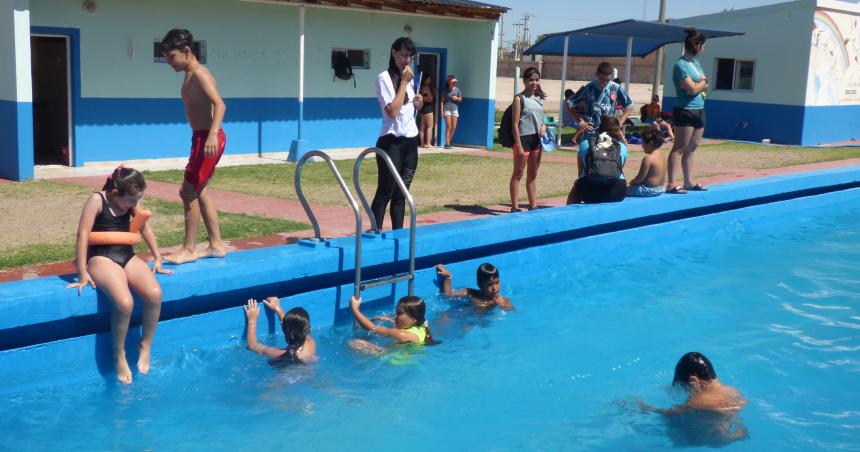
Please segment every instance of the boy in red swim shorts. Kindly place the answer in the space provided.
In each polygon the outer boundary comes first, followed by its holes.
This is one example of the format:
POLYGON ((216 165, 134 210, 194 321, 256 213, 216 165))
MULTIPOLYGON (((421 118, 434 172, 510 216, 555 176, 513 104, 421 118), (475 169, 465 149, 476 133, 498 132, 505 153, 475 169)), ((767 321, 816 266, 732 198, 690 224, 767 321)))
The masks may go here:
POLYGON ((162 52, 170 66, 177 72, 185 72, 181 92, 188 120, 193 131, 191 152, 180 191, 185 213, 185 237, 182 249, 164 259, 177 264, 193 261, 203 257, 223 257, 227 250, 226 244, 222 241, 216 208, 207 190, 207 182, 213 175, 217 164, 225 149, 226 137, 221 127, 226 107, 217 90, 213 76, 197 59, 192 50, 193 38, 188 30, 174 29, 169 31, 161 42, 162 52), (196 240, 201 214, 208 233, 209 245, 205 250, 196 251, 196 240))

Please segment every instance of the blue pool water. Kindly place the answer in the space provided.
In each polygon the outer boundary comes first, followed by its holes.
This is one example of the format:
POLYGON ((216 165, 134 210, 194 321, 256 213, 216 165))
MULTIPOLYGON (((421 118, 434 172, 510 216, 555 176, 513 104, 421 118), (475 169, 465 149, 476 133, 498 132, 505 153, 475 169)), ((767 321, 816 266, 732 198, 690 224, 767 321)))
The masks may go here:
MULTIPOLYGON (((365 336, 346 325, 315 330, 321 361, 315 365, 278 371, 241 346, 242 313, 236 308, 236 338, 213 338, 211 347, 195 349, 177 344, 172 353, 157 355, 153 373, 124 388, 101 381, 14 393, 0 405, 0 448, 53 449, 213 449, 422 450, 650 450, 694 445, 680 439, 659 415, 638 413, 631 401, 640 399, 661 407, 681 402, 684 396, 669 387, 675 362, 684 352, 698 350, 710 357, 721 380, 740 389, 750 403, 739 415, 751 436, 726 448, 760 450, 860 449, 860 238, 860 193, 840 206, 812 208, 814 201, 790 201, 799 207, 779 215, 744 215, 734 212, 631 230, 487 258, 502 267, 502 287, 518 307, 517 312, 479 315, 426 292, 432 330, 442 344, 402 355, 395 362, 352 354, 345 345, 350 338, 365 336)), ((456 286, 472 285, 474 262, 453 265, 456 286)), ((282 344, 282 337, 267 338, 272 344, 282 344)), ((420 277, 433 278, 427 270, 420 277)))

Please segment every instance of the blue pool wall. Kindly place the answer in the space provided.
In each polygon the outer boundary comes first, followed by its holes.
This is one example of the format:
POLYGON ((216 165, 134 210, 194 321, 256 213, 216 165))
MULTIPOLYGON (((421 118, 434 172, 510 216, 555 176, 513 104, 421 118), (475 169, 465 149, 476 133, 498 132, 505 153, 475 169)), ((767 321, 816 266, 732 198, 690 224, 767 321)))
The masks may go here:
MULTIPOLYGON (((667 246, 667 238, 674 244, 695 232, 713 229, 733 218, 835 203, 857 201, 860 184, 860 166, 815 172, 758 179, 715 186, 708 192, 648 199, 629 199, 617 204, 567 206, 513 215, 418 227, 416 293, 423 296, 436 293, 434 264, 442 262, 454 271, 457 286, 472 286, 475 265, 489 259, 505 270, 549 265, 543 245, 565 244, 550 252, 573 259, 601 255, 652 240, 667 246), (766 210, 741 208, 768 203, 766 210), (802 204, 780 202, 803 197, 802 204)), ((176 275, 158 275, 165 297, 154 352, 158 356, 180 347, 210 347, 232 342, 240 345, 245 320, 240 306, 249 298, 260 298, 274 294, 287 298, 285 306, 301 305, 310 311, 315 329, 351 318, 347 308, 353 289, 354 238, 341 238, 322 245, 289 245, 231 253, 226 259, 208 260, 176 267, 176 275)), ((79 296, 75 290, 64 289, 70 276, 58 276, 1 284, 0 291, 0 379, 6 383, 0 392, 15 390, 50 378, 87 379, 110 374, 110 302, 91 288, 79 296)), ((365 279, 405 270, 408 254, 408 229, 365 240, 363 254, 365 279)), ((377 288, 363 294, 369 308, 390 307, 394 299, 406 293, 406 283, 377 288)), ((260 319, 259 335, 280 333, 271 315, 260 319)), ((133 328, 126 346, 132 361, 140 328, 133 328)), ((269 339, 281 342, 279 334, 269 339)))

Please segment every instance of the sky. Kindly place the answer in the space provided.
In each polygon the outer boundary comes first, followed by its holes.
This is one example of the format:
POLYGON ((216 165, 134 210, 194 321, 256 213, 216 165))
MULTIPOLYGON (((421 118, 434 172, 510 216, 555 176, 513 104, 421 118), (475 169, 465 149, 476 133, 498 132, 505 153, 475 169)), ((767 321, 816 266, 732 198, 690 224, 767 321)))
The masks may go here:
MULTIPOLYGON (((522 22, 525 14, 534 15, 530 20, 530 34, 532 44, 538 35, 549 33, 571 30, 629 19, 657 20, 659 13, 660 0, 493 0, 477 0, 487 3, 512 8, 504 16, 504 43, 507 48, 515 37, 514 23, 522 22), (607 5, 612 4, 611 8, 597 9, 593 5, 607 5)), ((667 18, 677 19, 722 11, 728 9, 740 9, 786 2, 783 0, 666 0, 667 18)))

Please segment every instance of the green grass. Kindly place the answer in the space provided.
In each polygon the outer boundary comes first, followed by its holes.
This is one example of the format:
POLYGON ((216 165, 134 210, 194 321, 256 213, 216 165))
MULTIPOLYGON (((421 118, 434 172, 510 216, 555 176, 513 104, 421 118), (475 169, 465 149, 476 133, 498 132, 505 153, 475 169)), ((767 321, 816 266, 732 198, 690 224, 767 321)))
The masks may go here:
POLYGON ((55 262, 72 259, 74 258, 75 248, 74 243, 36 243, 4 250, 0 257, 0 269, 7 269, 37 264, 55 262))
MULTIPOLYGON (((420 214, 444 210, 456 210, 475 205, 482 206, 510 202, 508 184, 513 165, 509 160, 453 154, 432 154, 420 156, 416 175, 410 189, 420 214)), ((297 199, 293 182, 295 165, 260 165, 222 168, 209 185, 217 189, 292 200, 297 199)), ((335 206, 348 206, 343 195, 325 163, 306 163, 302 176, 302 186, 309 202, 335 206)), ((538 182, 539 196, 543 197, 564 195, 568 192, 574 178, 575 168, 568 164, 545 162, 541 165, 538 182)), ((361 173, 362 187, 367 197, 371 199, 375 191, 377 170, 374 160, 363 162, 361 173)), ((352 161, 335 161, 336 166, 352 190, 352 161)), ((173 181, 180 180, 181 173, 177 171, 147 173, 147 179, 173 181)), ((525 186, 524 181, 521 185, 521 193, 525 198, 525 186)))
POLYGON ((697 163, 701 165, 711 165, 736 168, 763 169, 772 169, 800 165, 835 161, 856 158, 860 158, 860 147, 844 147, 822 148, 787 146, 773 146, 745 143, 721 143, 701 147, 700 151, 697 156, 697 163))
MULTIPOLYGON (((5 249, 0 254, 0 269, 5 269, 74 259, 75 255, 74 237, 65 240, 30 243, 5 249)), ((219 212, 219 217, 223 239, 230 240, 310 229, 310 225, 305 223, 240 214, 219 212)), ((152 225, 156 232, 159 246, 163 248, 181 244, 184 239, 184 216, 182 204, 149 198, 144 201, 145 207, 153 211, 152 225)), ((198 243, 206 240, 205 228, 201 222, 198 243)), ((136 252, 148 251, 144 242, 134 248, 136 252)), ((67 225, 73 231, 77 223, 67 225)), ((72 191, 79 187, 68 186, 72 191)), ((58 187, 50 187, 51 191, 58 187)))

